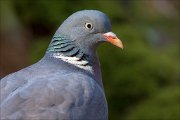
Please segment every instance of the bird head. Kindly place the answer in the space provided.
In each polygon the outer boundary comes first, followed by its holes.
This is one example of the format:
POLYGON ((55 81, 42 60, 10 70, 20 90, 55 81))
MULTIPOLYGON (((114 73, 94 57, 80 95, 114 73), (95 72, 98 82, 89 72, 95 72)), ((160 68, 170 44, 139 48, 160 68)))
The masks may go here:
POLYGON ((123 45, 121 41, 111 30, 111 26, 110 21, 107 15, 99 11, 95 10, 83 10, 75 13, 68 17, 62 24, 57 31, 56 34, 62 34, 69 37, 72 40, 86 53, 95 50, 96 46, 103 42, 108 42, 113 44, 121 48, 123 48, 123 45))

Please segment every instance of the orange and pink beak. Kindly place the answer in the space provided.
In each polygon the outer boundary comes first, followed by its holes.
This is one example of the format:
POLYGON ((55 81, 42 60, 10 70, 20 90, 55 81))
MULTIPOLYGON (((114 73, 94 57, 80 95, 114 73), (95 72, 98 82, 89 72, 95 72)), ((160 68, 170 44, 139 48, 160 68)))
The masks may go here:
POLYGON ((117 36, 112 32, 108 32, 104 34, 103 35, 103 36, 106 40, 114 45, 117 45, 115 46, 119 47, 123 49, 123 45, 121 40, 117 38, 117 36))

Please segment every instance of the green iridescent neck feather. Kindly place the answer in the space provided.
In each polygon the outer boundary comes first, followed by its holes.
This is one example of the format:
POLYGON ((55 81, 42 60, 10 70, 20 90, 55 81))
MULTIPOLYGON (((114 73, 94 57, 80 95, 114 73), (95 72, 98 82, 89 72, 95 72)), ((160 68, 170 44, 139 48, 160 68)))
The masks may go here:
POLYGON ((61 58, 62 60, 62 58, 67 60, 67 58, 72 61, 74 60, 74 64, 75 63, 79 62, 80 63, 84 66, 89 65, 88 58, 89 56, 82 52, 78 46, 77 46, 73 40, 67 38, 67 37, 59 35, 55 35, 52 39, 52 40, 47 50, 47 52, 52 54, 57 58, 61 58))

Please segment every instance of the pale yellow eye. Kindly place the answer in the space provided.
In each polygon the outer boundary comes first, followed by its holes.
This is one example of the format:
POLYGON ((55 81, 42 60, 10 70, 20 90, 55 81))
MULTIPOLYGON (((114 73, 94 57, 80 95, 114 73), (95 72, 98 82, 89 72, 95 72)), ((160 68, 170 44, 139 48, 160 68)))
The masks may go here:
POLYGON ((93 27, 91 23, 86 23, 85 26, 85 28, 91 30, 93 27))

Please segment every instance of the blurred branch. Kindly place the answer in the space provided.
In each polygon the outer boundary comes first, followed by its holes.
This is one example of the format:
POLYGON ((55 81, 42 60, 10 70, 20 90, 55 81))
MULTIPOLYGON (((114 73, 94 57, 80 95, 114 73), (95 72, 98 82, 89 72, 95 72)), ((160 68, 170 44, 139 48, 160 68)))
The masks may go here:
POLYGON ((1 14, 0 15, 0 37, 1 41, 0 48, 1 48, 0 55, 0 62, 1 66, 0 71, 1 71, 0 76, 1 77, 7 74, 15 71, 19 69, 20 69, 26 65, 27 65, 27 48, 28 50, 27 44, 28 40, 25 38, 27 37, 24 30, 22 25, 18 18, 18 17, 15 12, 13 4, 14 3, 9 0, 1 0, 0 3, 1 14))

